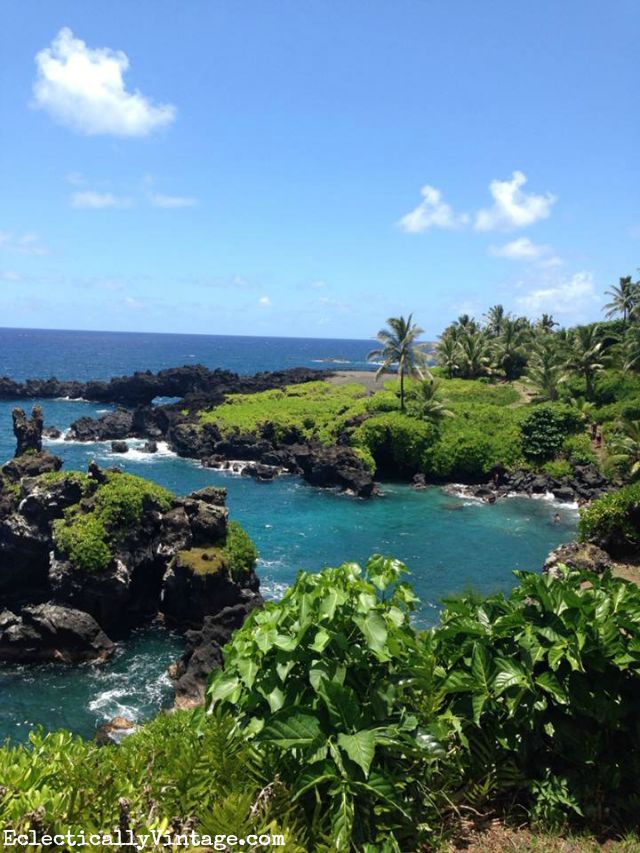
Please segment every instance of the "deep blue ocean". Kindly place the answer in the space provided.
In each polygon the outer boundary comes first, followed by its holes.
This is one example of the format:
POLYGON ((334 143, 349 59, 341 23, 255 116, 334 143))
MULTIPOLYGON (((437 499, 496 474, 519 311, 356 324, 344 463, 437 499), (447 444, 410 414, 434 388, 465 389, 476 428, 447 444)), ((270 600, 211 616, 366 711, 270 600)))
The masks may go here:
MULTIPOLYGON (((514 569, 539 570, 549 550, 574 536, 576 510, 542 500, 516 498, 490 505, 454 497, 435 487, 419 492, 401 484, 383 484, 383 497, 365 501, 311 488, 292 476, 268 483, 199 467, 196 462, 178 458, 165 449, 153 456, 136 451, 134 441, 127 456, 111 454, 108 443, 92 445, 55 441, 48 448, 64 458, 66 469, 84 469, 93 457, 102 465, 120 464, 126 470, 150 478, 182 495, 211 483, 227 487, 230 513, 244 525, 260 549, 259 571, 264 595, 277 598, 301 569, 314 570, 348 560, 364 561, 372 553, 392 554, 406 562, 412 573, 410 578, 423 604, 416 620, 425 626, 436 621, 440 599, 467 587, 482 592, 511 589, 514 569), (560 513, 560 523, 554 523, 554 513, 560 513)), ((0 329, 0 374, 19 380, 31 377, 86 380, 197 363, 247 374, 298 366, 364 370, 371 341, 54 331, 0 329)), ((0 738, 22 739, 35 724, 51 730, 62 726, 91 737, 98 723, 119 714, 141 720, 172 699, 166 667, 180 655, 181 640, 158 629, 140 630, 119 649, 114 659, 103 667, 0 668, 0 738)), ((74 419, 106 411, 106 407, 80 401, 42 400, 46 424, 65 430, 74 419)), ((12 401, 0 401, 0 461, 13 455, 14 443, 11 426, 12 401)))

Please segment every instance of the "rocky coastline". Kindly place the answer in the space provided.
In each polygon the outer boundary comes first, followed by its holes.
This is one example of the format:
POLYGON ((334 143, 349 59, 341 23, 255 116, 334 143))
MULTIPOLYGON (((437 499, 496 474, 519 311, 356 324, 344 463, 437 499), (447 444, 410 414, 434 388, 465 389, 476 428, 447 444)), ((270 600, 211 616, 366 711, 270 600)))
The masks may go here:
MULTIPOLYGON (((583 505, 600 497, 612 488, 612 483, 603 476, 594 464, 574 465, 572 476, 556 478, 544 473, 521 470, 509 471, 503 468, 495 468, 486 482, 466 484, 460 483, 443 485, 444 489, 453 494, 492 503, 498 500, 514 496, 537 497, 549 497, 559 502, 583 505)), ((416 475, 413 480, 414 488, 426 488, 427 483, 423 475, 416 475)))
MULTIPOLYGON (((160 442, 181 457, 199 460, 203 466, 250 476, 259 481, 269 481, 282 474, 295 474, 314 487, 339 489, 362 499, 377 494, 378 488, 368 467, 346 440, 329 446, 308 438, 294 428, 277 436, 271 424, 264 424, 258 434, 223 434, 214 423, 199 423, 199 413, 222 403, 228 393, 252 393, 331 377, 331 371, 302 368, 245 376, 222 370, 210 370, 200 365, 167 369, 157 373, 141 372, 103 382, 66 382, 32 379, 19 383, 0 377, 0 398, 51 397, 80 398, 118 405, 115 409, 96 418, 82 417, 73 422, 64 436, 64 440, 84 442, 110 442, 112 453, 128 453, 127 439, 144 440, 143 452, 155 453, 160 442), (153 400, 159 397, 175 397, 178 401, 153 406, 153 400)), ((463 488, 449 483, 436 483, 471 497, 492 501, 515 494, 533 497, 548 494, 558 501, 583 504, 598 497, 612 487, 593 464, 574 466, 573 476, 556 478, 544 473, 525 470, 509 471, 501 467, 494 469, 485 483, 464 483, 463 488)), ((415 474, 413 486, 419 489, 428 486, 423 474, 415 474)), ((60 439, 63 435, 57 429, 44 429, 48 438, 60 439)))
POLYGON ((209 671, 221 662, 221 648, 250 612, 263 603, 253 565, 233 568, 224 549, 230 532, 225 490, 208 486, 181 499, 116 469, 103 470, 92 462, 87 473, 61 471, 61 460, 42 450, 42 412, 36 407, 30 419, 19 409, 14 410, 14 429, 18 446, 16 456, 0 468, 0 662, 26 664, 56 661, 70 664, 106 661, 129 630, 157 618, 187 634, 189 643, 185 659, 176 665, 176 695, 186 701, 200 701, 209 671), (79 550, 63 545, 59 524, 74 524, 82 522, 79 550), (94 537, 94 527, 102 522, 97 509, 110 513, 105 532, 110 550, 105 557, 97 548, 107 545, 94 537), (86 562, 104 556, 94 567, 86 562), (131 515, 132 507, 140 510, 134 519, 131 515))

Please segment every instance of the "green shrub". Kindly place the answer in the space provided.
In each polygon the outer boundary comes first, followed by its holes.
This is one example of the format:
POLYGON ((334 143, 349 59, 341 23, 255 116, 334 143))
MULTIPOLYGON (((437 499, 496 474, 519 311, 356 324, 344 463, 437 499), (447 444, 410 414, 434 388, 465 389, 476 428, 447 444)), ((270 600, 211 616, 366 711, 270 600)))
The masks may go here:
POLYGON ((559 453, 565 439, 568 435, 583 430, 583 422, 579 411, 572 407, 561 404, 548 404, 533 409, 522 422, 521 427, 524 455, 533 461, 540 462, 551 459, 559 453))
POLYGON ((578 433, 578 434, 567 436, 564 440, 562 446, 562 452, 567 458, 572 465, 582 465, 592 463, 597 463, 597 459, 590 437, 585 433, 578 433))
POLYGON ((363 448, 375 460, 376 469, 380 472, 397 476, 408 475, 420 470, 423 458, 428 448, 432 446, 437 436, 437 431, 432 424, 417 420, 396 410, 385 414, 374 415, 359 426, 353 433, 352 442, 355 446, 363 448))
MULTIPOLYGON (((362 849, 368 843, 381 845, 392 833, 397 842, 420 835, 409 813, 434 811, 425 800, 431 764, 444 751, 432 735, 421 726, 405 700, 417 638, 409 620, 415 598, 406 585, 397 583, 405 567, 395 561, 373 557, 364 572, 353 563, 313 575, 301 573, 279 603, 267 603, 264 609, 255 612, 224 649, 224 670, 213 674, 208 693, 211 704, 228 710, 261 749, 269 750, 281 778, 291 790, 293 802, 301 804, 317 836, 329 832, 332 850, 362 849)), ((401 849, 419 849, 407 841, 401 849)))
POLYGON ((103 520, 93 513, 84 514, 76 509, 72 512, 66 511, 65 518, 54 521, 53 529, 55 542, 58 549, 67 557, 74 567, 88 571, 101 571, 107 568, 112 558, 112 551, 108 542, 109 536, 103 520))
POLYGON ((153 507, 163 512, 171 507, 173 496, 168 490, 152 482, 136 476, 119 472, 107 472, 106 481, 95 493, 94 510, 106 526, 113 531, 117 528, 129 529, 139 524, 144 510, 153 507))
POLYGON ((580 511, 579 533, 582 540, 595 541, 614 554, 622 554, 633 550, 640 546, 640 483, 634 483, 602 496, 580 511))
POLYGON ((557 459, 545 463, 544 470, 549 476, 558 479, 572 476, 573 472, 573 468, 570 462, 565 459, 557 459))
POLYGON ((637 403, 640 398, 640 376, 634 373, 615 370, 607 370, 599 373, 595 382, 595 402, 597 406, 603 406, 624 401, 629 401, 637 403))
POLYGON ((230 575, 234 580, 238 581, 255 569, 258 554, 255 545, 239 523, 235 521, 229 521, 227 529, 226 541, 223 550, 223 557, 230 575))
MULTIPOLYGON (((193 826, 199 835, 282 833, 287 839, 287 852, 304 853, 309 843, 298 815, 283 784, 271 778, 268 797, 260 794, 266 784, 259 758, 229 715, 214 714, 206 717, 198 713, 178 711, 161 715, 124 740, 120 746, 100 746, 63 732, 44 735, 33 731, 28 745, 0 747, 0 826, 22 834, 37 826, 39 834, 105 834, 127 825, 136 833, 188 833, 193 826)), ((28 845, 11 846, 18 853, 35 849, 28 845)), ((95 851, 114 850, 107 846, 94 846, 95 851)), ((160 849, 149 840, 149 849, 160 849)))
POLYGON ((69 559, 75 568, 87 571, 100 571, 106 569, 113 556, 112 545, 126 536, 140 523, 144 510, 154 508, 163 512, 170 508, 173 498, 170 492, 154 483, 132 475, 119 472, 107 472, 105 482, 97 487, 91 497, 65 510, 64 517, 55 521, 53 525, 54 540, 58 550, 69 559))
POLYGON ((441 675, 435 687, 442 711, 459 722, 468 781, 482 779, 484 795, 494 798, 511 792, 538 819, 555 825, 583 817, 595 823, 636 824, 640 799, 640 729, 637 722, 637 708, 640 701, 640 588, 610 575, 573 572, 558 580, 548 575, 517 572, 519 584, 508 598, 497 594, 480 601, 463 597, 450 601, 434 634, 436 663, 441 675))
POLYGON ((421 465, 422 471, 441 479, 477 479, 485 477, 495 465, 502 464, 509 468, 519 466, 522 461, 522 447, 520 430, 521 410, 484 404, 467 404, 452 407, 456 417, 442 421, 437 440, 423 455, 421 465))

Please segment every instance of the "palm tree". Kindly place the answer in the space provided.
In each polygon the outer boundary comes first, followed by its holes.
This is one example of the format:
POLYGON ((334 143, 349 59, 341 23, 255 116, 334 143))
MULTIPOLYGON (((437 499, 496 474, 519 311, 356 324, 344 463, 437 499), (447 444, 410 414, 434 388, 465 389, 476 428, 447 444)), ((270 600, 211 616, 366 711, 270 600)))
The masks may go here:
POLYGON ((619 279, 619 284, 612 287, 605 292, 612 297, 611 301, 604 306, 605 318, 610 319, 618 315, 622 315, 623 328, 627 326, 628 321, 636 309, 638 302, 638 283, 633 283, 630 275, 619 279))
POLYGON ((507 380, 512 380, 518 378, 525 366, 527 360, 523 348, 527 336, 524 330, 520 319, 512 319, 508 317, 503 320, 503 330, 501 335, 494 345, 494 352, 495 362, 498 367, 503 369, 507 380))
POLYGON ((537 322, 537 328, 542 332, 546 334, 553 332, 554 327, 559 325, 557 321, 556 322, 551 314, 543 313, 537 322))
POLYGON ((563 354, 554 337, 546 333, 541 333, 536 341, 532 352, 527 373, 528 379, 537 388, 536 402, 554 401, 558 399, 561 385, 567 381, 567 375, 565 367, 563 354))
POLYGON ((441 388, 441 382, 433 376, 419 382, 409 393, 409 411, 414 416, 430 422, 436 424, 444 418, 454 416, 453 412, 447 409, 445 402, 439 399, 441 388))
POLYGON ((460 349, 461 365, 463 373, 466 378, 476 378, 489 372, 490 368, 490 349, 488 340, 482 332, 477 331, 465 334, 460 339, 460 349))
POLYGON ((423 333, 423 329, 412 323, 412 313, 406 320, 403 316, 389 318, 387 322, 388 328, 381 329, 376 336, 382 347, 371 351, 367 356, 367 361, 380 361, 381 365, 376 373, 376 379, 392 366, 397 366, 398 373, 400 378, 400 408, 404 413, 405 407, 405 393, 404 386, 405 376, 422 378, 423 371, 427 369, 426 355, 423 350, 427 344, 419 344, 416 339, 423 333))
POLYGON ((460 369, 460 346, 457 340, 457 336, 452 333, 445 333, 440 338, 436 346, 437 363, 444 369, 448 378, 452 378, 460 369))
POLYGON ((479 327, 478 322, 467 314, 466 313, 460 315, 456 321, 452 325, 464 331, 471 333, 478 331, 479 327))
POLYGON ((637 370, 640 366, 640 329, 634 325, 627 330, 618 348, 618 356, 620 365, 624 373, 637 370))
POLYGON ((615 466, 625 471, 630 479, 634 479, 640 475, 640 421, 630 421, 621 425, 622 432, 614 435, 610 440, 609 447, 612 452, 608 460, 615 466))
POLYGON ((491 307, 486 314, 486 331, 493 337, 500 337, 503 333, 505 320, 509 317, 505 313, 504 308, 500 303, 491 307))
POLYGON ((581 326, 574 329, 570 341, 567 366, 577 372, 585 381, 586 400, 592 401, 594 394, 594 385, 595 375, 605 367, 602 361, 603 355, 603 345, 599 337, 600 330, 597 324, 586 326, 581 326))

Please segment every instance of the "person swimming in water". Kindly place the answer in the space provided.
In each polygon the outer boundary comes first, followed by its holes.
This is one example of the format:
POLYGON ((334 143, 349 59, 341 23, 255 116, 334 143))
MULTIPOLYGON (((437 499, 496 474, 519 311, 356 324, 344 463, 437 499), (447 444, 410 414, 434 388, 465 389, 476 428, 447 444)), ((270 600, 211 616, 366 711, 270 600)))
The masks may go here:
POLYGON ((559 512, 556 512, 553 518, 553 523, 556 524, 560 523, 561 519, 559 512))

